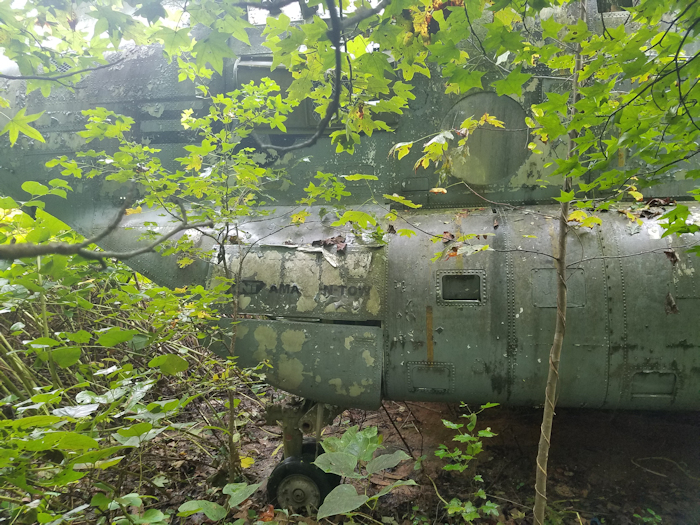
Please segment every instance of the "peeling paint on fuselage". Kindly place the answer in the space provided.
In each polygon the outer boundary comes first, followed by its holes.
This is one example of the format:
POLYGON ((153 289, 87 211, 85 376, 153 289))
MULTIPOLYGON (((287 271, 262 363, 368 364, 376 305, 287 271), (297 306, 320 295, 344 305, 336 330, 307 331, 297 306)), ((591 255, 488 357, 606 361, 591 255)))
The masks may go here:
POLYGON ((343 383, 341 378, 335 378, 328 381, 328 384, 335 387, 336 391, 336 394, 341 395, 347 395, 347 390, 343 387, 343 383))
POLYGON ((314 310, 317 305, 317 297, 319 290, 320 282, 318 265, 309 260, 318 256, 314 254, 297 253, 295 257, 285 265, 285 273, 289 274, 299 288, 301 295, 297 301, 296 308, 298 312, 305 312, 314 310))
POLYGON ((240 296, 239 299, 239 308, 243 310, 248 307, 251 301, 251 297, 247 296, 240 296))
POLYGON ((277 345, 277 334, 275 330, 268 326, 260 326, 254 331, 255 338, 258 343, 258 349, 254 352, 254 356, 259 362, 270 358, 266 350, 275 350, 277 345))
POLYGON ((289 358, 286 354, 282 354, 279 360, 276 364, 278 383, 281 388, 291 390, 296 389, 303 381, 303 375, 304 367, 300 360, 295 358, 289 358))
POLYGON ((304 331, 298 330, 287 330, 282 333, 281 338, 282 343, 284 349, 288 352, 292 353, 301 351, 303 344, 306 339, 306 335, 304 331))
POLYGON ((352 397, 356 397, 360 395, 361 393, 365 391, 365 388, 359 385, 355 382, 352 386, 349 387, 349 395, 352 397))
POLYGON ((375 287, 370 290, 370 297, 367 303, 366 307, 367 311, 376 316, 379 312, 381 307, 381 299, 378 292, 375 287))

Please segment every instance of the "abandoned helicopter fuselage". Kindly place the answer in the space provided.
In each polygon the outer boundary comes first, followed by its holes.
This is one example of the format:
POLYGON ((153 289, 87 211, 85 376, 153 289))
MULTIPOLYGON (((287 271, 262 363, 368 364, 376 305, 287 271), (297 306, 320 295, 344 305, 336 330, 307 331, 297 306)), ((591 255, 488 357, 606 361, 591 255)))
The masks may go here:
MULTIPOLYGON (((396 133, 365 138, 352 157, 334 155, 328 138, 295 155, 306 163, 281 158, 295 184, 269 188, 281 205, 269 209, 271 215, 237 225, 244 243, 225 246, 224 258, 229 267, 240 270, 235 353, 242 367, 269 362, 268 383, 311 401, 296 410, 271 412, 270 419, 284 422, 286 456, 302 456, 301 430, 315 433, 335 412, 322 406, 377 408, 383 399, 530 405, 542 404, 556 313, 556 282, 553 255, 558 229, 558 207, 550 205, 558 187, 539 188, 546 160, 558 152, 543 144, 544 155, 529 153, 525 108, 565 83, 545 70, 538 85, 520 101, 481 91, 462 98, 446 95, 427 80, 416 84, 416 100, 396 124, 396 133), (319 208, 309 208, 312 219, 301 225, 289 224, 303 189, 319 169, 340 178, 357 173, 377 175, 376 188, 346 180, 352 194, 347 204, 360 205, 374 195, 398 194, 424 206, 421 210, 398 210, 389 227, 387 203, 362 208, 384 222, 385 231, 414 230, 412 238, 387 233, 381 243, 346 226, 334 228, 335 215, 319 208), (431 171, 413 172, 411 156, 403 162, 387 155, 392 144, 449 128, 466 117, 487 112, 504 121, 509 134, 478 130, 470 139, 471 157, 454 160, 452 176, 464 182, 444 194, 429 193, 439 176, 431 171), (474 233, 469 245, 453 251, 453 238, 474 233), (321 241, 342 235, 344 247, 321 241)), ((683 251, 700 242, 700 234, 661 238, 663 230, 654 217, 633 225, 622 213, 601 213, 602 227, 578 230, 568 239, 568 319, 561 368, 559 406, 644 409, 700 409, 700 332, 695 324, 700 305, 700 261, 683 251)), ((135 118, 134 137, 160 149, 163 165, 174 167, 184 145, 194 139, 180 127, 180 114, 185 109, 207 110, 191 82, 177 82, 177 65, 165 63, 158 48, 141 48, 127 53, 117 69, 94 72, 75 93, 59 92, 46 99, 35 94, 26 101, 31 113, 45 110, 38 127, 47 140, 45 145, 23 141, 21 148, 7 149, 0 168, 0 191, 23 200, 22 182, 57 177, 44 163, 58 155, 71 154, 85 146, 75 135, 86 123, 79 110, 100 106, 135 118)), ((48 200, 46 209, 87 236, 104 230, 122 205, 125 187, 96 179, 81 182, 67 199, 48 200)), ((127 263, 157 283, 175 287, 194 284, 211 285, 222 275, 220 256, 180 268, 174 259, 147 253, 127 263)), ((243 83, 270 74, 270 61, 261 56, 260 40, 251 35, 252 47, 236 50, 240 59, 210 85, 211 91, 224 93, 243 83)), ((103 248, 122 249, 136 245, 146 223, 158 223, 162 232, 170 227, 157 208, 126 217, 118 229, 101 241, 103 248)), ((268 136, 269 142, 302 139, 316 128, 311 108, 301 107, 290 117, 288 137, 268 136)), ((222 319, 212 334, 211 349, 226 354, 234 328, 230 319, 222 319)), ((688 186, 671 178, 645 195, 685 199, 688 186)), ((213 249, 213 238, 192 231, 189 235, 198 248, 213 249)), ((26 102, 19 83, 7 84, 20 106, 26 102)), ((700 208, 691 206, 692 220, 700 225, 700 208)), ((284 87, 285 72, 273 72, 284 87)))

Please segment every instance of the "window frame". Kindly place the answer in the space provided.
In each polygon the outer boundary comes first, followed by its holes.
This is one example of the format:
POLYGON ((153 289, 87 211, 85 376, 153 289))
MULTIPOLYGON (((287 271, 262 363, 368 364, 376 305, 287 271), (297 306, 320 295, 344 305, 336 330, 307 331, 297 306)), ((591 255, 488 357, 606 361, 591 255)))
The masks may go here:
POLYGON ((485 305, 487 301, 486 286, 486 270, 471 269, 467 270, 436 270, 436 301, 438 306, 455 306, 459 307, 468 306, 481 306, 485 305), (443 298, 443 277, 448 276, 453 276, 455 275, 460 276, 475 275, 479 277, 479 300, 451 300, 443 298))

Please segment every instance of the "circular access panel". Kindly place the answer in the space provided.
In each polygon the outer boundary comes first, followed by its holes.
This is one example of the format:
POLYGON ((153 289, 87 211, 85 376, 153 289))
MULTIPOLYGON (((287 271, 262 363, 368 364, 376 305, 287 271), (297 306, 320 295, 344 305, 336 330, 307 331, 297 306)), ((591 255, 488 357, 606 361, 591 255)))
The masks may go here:
POLYGON ((470 117, 478 121, 486 112, 504 123, 504 128, 497 128, 488 124, 474 131, 467 140, 468 155, 453 148, 447 151, 451 162, 451 174, 455 177, 461 179, 470 184, 481 186, 503 183, 515 175, 528 156, 528 131, 525 123, 526 113, 518 102, 506 96, 500 96, 490 92, 484 92, 466 97, 453 106, 441 123, 441 129, 445 130, 459 128, 464 120, 470 117))

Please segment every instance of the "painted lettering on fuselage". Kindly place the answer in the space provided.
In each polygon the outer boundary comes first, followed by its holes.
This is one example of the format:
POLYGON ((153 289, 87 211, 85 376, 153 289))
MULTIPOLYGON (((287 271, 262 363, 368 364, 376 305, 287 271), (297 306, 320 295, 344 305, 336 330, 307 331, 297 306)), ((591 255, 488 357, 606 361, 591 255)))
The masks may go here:
MULTIPOLYGON (((368 295, 371 288, 368 284, 348 285, 325 285, 321 284, 321 290, 322 294, 328 297, 333 296, 339 297, 343 296, 358 297, 368 295)), ((254 295, 260 293, 266 286, 265 282, 257 280, 241 280, 239 284, 239 293, 243 295, 254 295)), ((271 285, 268 290, 268 293, 272 293, 284 295, 301 295, 301 291, 296 284, 279 283, 271 285)))
POLYGON ((241 280, 239 283, 239 293, 243 295, 253 295, 258 293, 265 287, 265 283, 263 281, 255 280, 241 280))
POLYGON ((269 293, 290 294, 301 294, 301 293, 296 285, 284 284, 282 283, 278 285, 272 285, 270 288, 269 293))
POLYGON ((360 296, 367 295, 371 287, 365 284, 361 284, 359 285, 323 285, 322 290, 324 296, 360 296))

